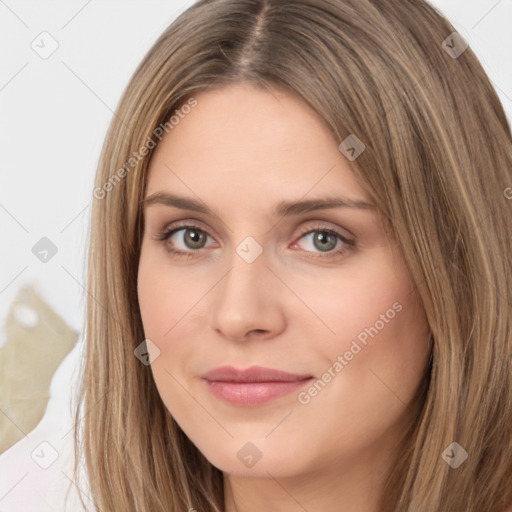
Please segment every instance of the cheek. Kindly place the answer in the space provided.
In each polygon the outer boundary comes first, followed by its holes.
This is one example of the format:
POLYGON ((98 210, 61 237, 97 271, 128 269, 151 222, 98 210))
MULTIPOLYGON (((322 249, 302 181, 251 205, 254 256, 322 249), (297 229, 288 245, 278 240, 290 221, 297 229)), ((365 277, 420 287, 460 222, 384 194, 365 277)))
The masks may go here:
POLYGON ((303 328, 307 327, 314 328, 316 323, 323 333, 322 337, 326 342, 326 347, 336 345, 337 350, 344 349, 348 350, 352 341, 357 338, 362 344, 379 334, 397 329, 408 318, 407 324, 416 323, 409 317, 413 317, 420 323, 424 323, 421 312, 421 307, 414 303, 414 286, 404 268, 388 251, 376 250, 367 256, 358 258, 353 264, 337 269, 328 269, 324 272, 315 272, 314 276, 304 275, 290 276, 289 280, 294 283, 294 290, 315 315, 297 315, 294 321, 303 322, 303 328))
POLYGON ((184 403, 189 407, 189 399, 180 384, 191 378, 197 368, 193 365, 200 353, 208 348, 204 346, 194 342, 205 338, 199 333, 204 332, 207 310, 206 295, 219 278, 214 276, 204 275, 202 279, 184 267, 170 264, 164 251, 144 250, 143 244, 139 265, 137 286, 139 306, 145 337, 151 340, 158 349, 158 355, 151 364, 151 371, 162 398, 167 408, 173 413, 184 403))
MULTIPOLYGON (((353 276, 354 286, 345 290, 348 294, 338 292, 334 307, 324 295, 324 319, 337 334, 321 341, 314 350, 317 363, 317 381, 298 398, 304 409, 299 409, 301 426, 315 431, 319 437, 331 438, 330 449, 342 449, 354 455, 367 443, 373 442, 410 417, 411 404, 424 377, 429 357, 429 330, 421 305, 414 294, 409 281, 404 276, 392 275, 377 281, 369 274, 366 278, 367 289, 355 285, 364 281, 360 276, 353 276), (321 426, 315 420, 322 416, 321 426)), ((330 457, 327 451, 323 456, 330 457)))
MULTIPOLYGON (((318 391, 311 390, 311 398, 318 396, 317 405, 341 402, 351 409, 354 416, 360 415, 361 419, 371 411, 385 415, 391 414, 392 406, 396 406, 398 411, 412 399, 424 375, 430 353, 428 324, 414 286, 402 262, 388 252, 373 256, 369 261, 360 261, 361 265, 331 281, 317 282, 316 294, 305 280, 302 290, 312 310, 316 312, 331 332, 327 331, 312 315, 308 324, 313 327, 315 321, 324 332, 315 349, 318 362, 317 377, 328 382, 325 386, 321 383, 317 386, 318 391)), ((301 328, 308 328, 305 322, 301 328)))
MULTIPOLYGON (((203 280, 194 279, 182 268, 170 265, 165 260, 165 255, 154 254, 150 251, 145 251, 143 247, 139 264, 137 288, 139 307, 146 337, 153 338, 163 344, 172 338, 174 327, 187 314, 208 290, 208 283, 203 280)), ((180 323, 179 328, 183 327, 184 323, 180 323)))
MULTIPOLYGON (((187 418, 198 411, 191 409, 190 398, 182 387, 187 366, 187 362, 193 354, 191 343, 186 343, 191 334, 185 330, 188 326, 186 314, 197 300, 198 286, 194 280, 188 279, 180 285, 179 269, 172 268, 149 251, 145 254, 143 245, 139 264, 137 288, 139 305, 145 338, 150 339, 154 345, 148 347, 150 354, 153 349, 150 367, 156 387, 165 406, 175 419, 187 418)), ((198 421, 205 418, 197 417, 198 421)))

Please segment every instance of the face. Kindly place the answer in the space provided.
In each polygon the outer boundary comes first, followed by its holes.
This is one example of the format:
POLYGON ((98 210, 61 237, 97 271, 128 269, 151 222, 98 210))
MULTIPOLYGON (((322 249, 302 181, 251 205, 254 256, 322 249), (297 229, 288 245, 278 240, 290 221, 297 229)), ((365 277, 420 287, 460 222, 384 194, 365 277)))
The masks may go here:
POLYGON ((412 281, 395 243, 388 236, 371 201, 327 128, 310 108, 291 94, 276 89, 273 95, 243 83, 196 95, 197 105, 162 139, 151 159, 144 205, 144 232, 138 274, 139 304, 151 359, 151 370, 163 403, 190 439, 214 466, 232 475, 285 477, 332 470, 339 474, 345 468, 367 467, 388 459, 429 361, 428 327, 412 281))

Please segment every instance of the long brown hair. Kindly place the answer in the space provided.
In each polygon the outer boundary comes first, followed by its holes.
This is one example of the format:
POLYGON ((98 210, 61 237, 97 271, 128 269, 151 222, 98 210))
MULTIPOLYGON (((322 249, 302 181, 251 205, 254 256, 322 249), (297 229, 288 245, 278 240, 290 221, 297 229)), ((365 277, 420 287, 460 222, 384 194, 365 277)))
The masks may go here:
POLYGON ((351 165, 396 237, 421 299, 430 326, 433 345, 428 383, 418 416, 404 442, 386 490, 396 512, 464 511, 501 512, 512 503, 512 340, 511 317, 512 291, 512 144, 510 128, 497 95, 471 48, 467 49, 451 24, 425 1, 381 0, 201 0, 178 17, 154 44, 133 75, 116 110, 103 147, 95 185, 89 257, 86 345, 80 401, 76 414, 76 475, 83 456, 88 474, 91 496, 97 510, 134 512, 223 511, 223 474, 209 463, 177 425, 161 401, 149 368, 134 357, 134 349, 145 339, 138 307, 136 281, 142 230, 141 201, 144 195, 149 158, 163 128, 172 129, 171 117, 199 92, 234 83, 247 82, 270 91, 277 86, 299 96, 320 115, 338 143, 355 134, 367 147, 351 165), (455 441, 468 452, 468 459, 455 470, 441 455, 455 441))

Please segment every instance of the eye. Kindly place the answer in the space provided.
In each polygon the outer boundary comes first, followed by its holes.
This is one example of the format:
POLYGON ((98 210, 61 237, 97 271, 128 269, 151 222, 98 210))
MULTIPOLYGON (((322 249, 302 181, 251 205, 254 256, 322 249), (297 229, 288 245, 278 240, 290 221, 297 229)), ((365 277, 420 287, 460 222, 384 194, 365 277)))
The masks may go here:
MULTIPOLYGON (((164 231, 155 238, 157 241, 165 242, 166 250, 175 257, 180 258, 190 258, 194 256, 203 249, 207 247, 206 242, 210 237, 205 230, 195 225, 186 224, 169 228, 164 231)), ((355 242, 347 238, 340 233, 324 226, 315 226, 303 230, 299 240, 306 240, 306 245, 305 252, 310 253, 318 253, 310 257, 331 257, 340 256, 355 246, 355 242)), ((295 241, 291 247, 293 248, 299 246, 298 241, 295 241)))
MULTIPOLYGON (((306 239, 306 252, 320 252, 321 254, 312 257, 330 257, 339 256, 354 247, 355 243, 338 232, 332 229, 321 226, 311 228, 307 228, 302 234, 299 240, 306 239)), ((297 242, 295 242, 292 247, 297 246, 297 242)))
POLYGON ((161 233, 156 239, 163 242, 166 242, 166 247, 167 251, 178 257, 192 257, 194 253, 204 248, 206 240, 211 237, 202 229, 194 225, 184 225, 168 229, 161 233))

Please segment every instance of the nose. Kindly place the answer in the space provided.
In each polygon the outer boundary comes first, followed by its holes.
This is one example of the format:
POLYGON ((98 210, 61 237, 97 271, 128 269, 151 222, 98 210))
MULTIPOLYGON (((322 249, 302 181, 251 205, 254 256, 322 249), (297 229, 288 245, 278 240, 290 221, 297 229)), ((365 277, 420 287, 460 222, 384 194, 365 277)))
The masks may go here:
POLYGON ((267 266, 267 261, 263 253, 254 261, 250 263, 245 261, 235 253, 230 261, 231 267, 212 292, 213 302, 209 310, 209 323, 211 328, 225 338, 234 341, 247 341, 251 339, 264 339, 271 338, 279 334, 285 327, 285 316, 283 308, 283 285, 276 276, 267 266))

